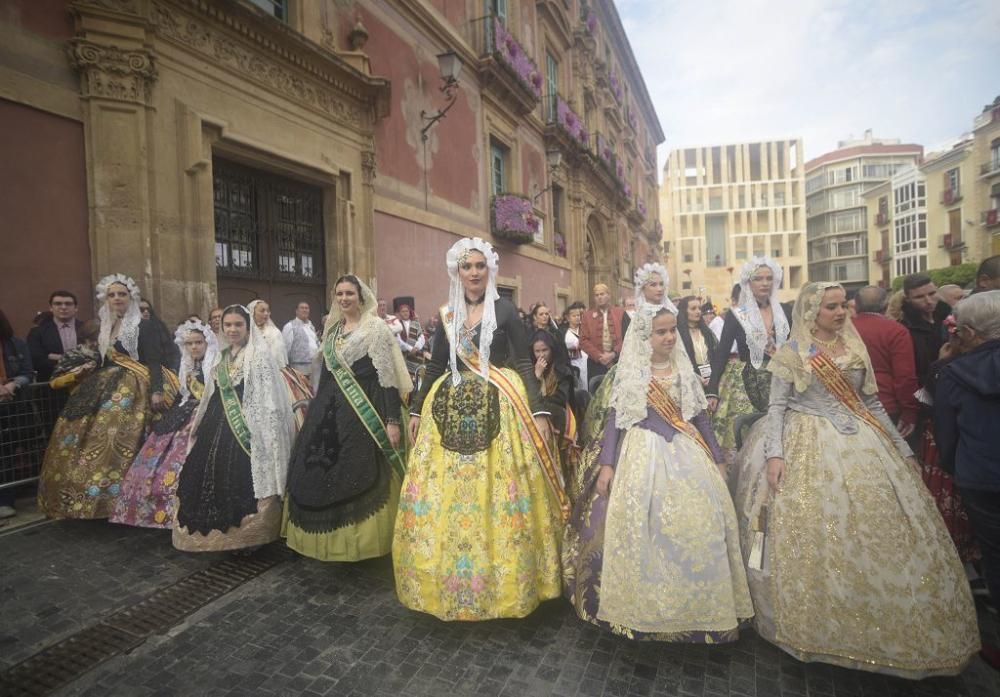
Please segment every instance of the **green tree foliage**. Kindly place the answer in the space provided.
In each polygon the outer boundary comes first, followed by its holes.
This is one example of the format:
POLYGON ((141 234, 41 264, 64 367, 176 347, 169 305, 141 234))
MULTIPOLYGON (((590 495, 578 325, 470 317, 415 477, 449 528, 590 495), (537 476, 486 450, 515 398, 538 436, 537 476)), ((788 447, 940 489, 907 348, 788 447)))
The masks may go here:
MULTIPOLYGON (((972 262, 927 271, 933 282, 939 287, 950 284, 954 284, 964 287, 968 285, 974 281, 978 264, 972 262)), ((891 286, 894 291, 901 289, 904 276, 898 276, 892 279, 891 286)))

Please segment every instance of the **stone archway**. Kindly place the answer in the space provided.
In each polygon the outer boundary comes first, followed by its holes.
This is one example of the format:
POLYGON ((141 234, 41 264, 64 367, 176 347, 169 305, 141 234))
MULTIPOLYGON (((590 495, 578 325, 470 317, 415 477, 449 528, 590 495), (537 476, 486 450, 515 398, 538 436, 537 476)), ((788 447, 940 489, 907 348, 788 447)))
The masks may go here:
POLYGON ((586 293, 588 297, 594 285, 598 283, 604 283, 613 288, 616 287, 615 260, 614 246, 608 244, 607 226, 600 216, 596 212, 592 212, 587 220, 586 233, 586 252, 584 263, 586 271, 587 285, 586 293))

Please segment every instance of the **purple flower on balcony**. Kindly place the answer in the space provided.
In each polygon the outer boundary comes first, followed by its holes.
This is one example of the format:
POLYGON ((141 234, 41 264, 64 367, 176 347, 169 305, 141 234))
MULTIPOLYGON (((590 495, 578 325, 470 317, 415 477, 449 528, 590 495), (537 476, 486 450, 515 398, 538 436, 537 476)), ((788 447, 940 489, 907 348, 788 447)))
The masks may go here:
POLYGON ((556 254, 562 257, 567 257, 567 251, 565 239, 560 232, 555 232, 553 236, 556 254))
POLYGON ((615 169, 616 175, 620 181, 624 181, 624 168, 623 164, 620 159, 615 162, 615 169))
POLYGON ((631 199, 632 195, 630 183, 626 182, 621 182, 625 196, 626 198, 631 199))
POLYGON ((587 147, 587 134, 582 122, 572 109, 561 97, 557 97, 556 108, 556 121, 567 133, 583 147, 587 147))
POLYGON ((532 202, 528 198, 514 194, 502 194, 494 197, 492 208, 492 232, 496 236, 519 243, 531 242, 540 227, 541 221, 534 215, 532 202))
POLYGON ((585 23, 587 30, 589 34, 594 35, 596 30, 597 23, 597 19, 595 14, 591 11, 589 12, 585 23))
POLYGON ((627 111, 627 119, 630 126, 633 130, 637 130, 638 126, 637 117, 633 109, 629 108, 627 111))
POLYGON ((647 214, 647 208, 645 202, 641 199, 637 198, 636 202, 636 206, 639 213, 644 219, 647 214))
POLYGON ((493 23, 495 54, 499 61, 507 67, 531 93, 536 99, 541 97, 542 78, 531 58, 513 36, 507 30, 498 18, 494 18, 493 23))

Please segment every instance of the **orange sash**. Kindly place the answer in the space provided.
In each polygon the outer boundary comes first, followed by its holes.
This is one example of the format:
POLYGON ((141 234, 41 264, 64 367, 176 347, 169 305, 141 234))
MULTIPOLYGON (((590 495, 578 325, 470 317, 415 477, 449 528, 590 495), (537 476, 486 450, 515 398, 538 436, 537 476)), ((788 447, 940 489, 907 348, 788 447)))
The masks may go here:
MULTIPOLYGON (((109 353, 110 359, 133 374, 148 385, 150 381, 150 373, 147 367, 141 363, 133 359, 127 354, 112 349, 109 353)), ((162 388, 164 400, 168 408, 172 405, 179 391, 180 385, 177 377, 169 368, 162 367, 163 383, 162 388)))
POLYGON ((654 380, 650 380, 647 396, 647 401, 658 415, 679 432, 691 436, 706 453, 712 462, 715 462, 715 458, 710 448, 699 431, 692 434, 689 429, 693 426, 684 419, 676 405, 664 388, 654 380))
POLYGON ((833 395, 853 413, 871 426, 887 440, 894 448, 894 441, 881 422, 874 416, 861 399, 858 393, 848 381, 838 366, 825 353, 817 353, 809 358, 813 372, 833 395))
MULTIPOLYGON (((552 454, 538 429, 529 406, 515 386, 500 369, 491 364, 489 368, 489 380, 507 399, 512 406, 517 416, 528 432, 532 444, 539 458, 545 476, 550 488, 558 500, 563 521, 568 520, 570 512, 570 503, 560 478, 560 471, 552 454)), ((455 351, 460 359, 481 378, 478 354, 466 356, 460 351, 455 351)), ((446 330, 450 330, 450 315, 446 306, 441 308, 441 317, 446 330)), ((448 341, 457 340, 449 332, 448 341)))

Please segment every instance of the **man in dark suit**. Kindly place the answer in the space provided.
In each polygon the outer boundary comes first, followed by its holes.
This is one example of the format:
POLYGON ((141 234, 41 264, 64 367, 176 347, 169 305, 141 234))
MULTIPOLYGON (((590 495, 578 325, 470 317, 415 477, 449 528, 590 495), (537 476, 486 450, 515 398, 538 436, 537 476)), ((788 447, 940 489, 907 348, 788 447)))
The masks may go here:
POLYGON ((604 375, 620 356, 623 339, 623 317, 625 313, 624 308, 611 305, 611 294, 607 285, 600 283, 594 286, 594 306, 585 312, 581 318, 580 339, 580 347, 588 356, 588 379, 592 380, 595 376, 604 375))
POLYGON ((36 380, 40 382, 48 381, 57 363, 65 352, 77 346, 77 331, 83 323, 77 319, 78 306, 77 298, 71 291, 58 290, 51 293, 49 302, 52 318, 43 322, 29 331, 27 341, 36 375, 36 380))

